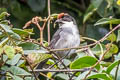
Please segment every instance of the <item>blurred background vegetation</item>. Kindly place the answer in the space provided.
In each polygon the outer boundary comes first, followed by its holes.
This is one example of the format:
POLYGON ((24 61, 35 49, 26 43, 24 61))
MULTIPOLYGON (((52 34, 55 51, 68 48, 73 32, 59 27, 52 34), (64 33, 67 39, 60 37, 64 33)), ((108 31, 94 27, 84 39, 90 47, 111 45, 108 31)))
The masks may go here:
MULTIPOLYGON (((76 20, 78 24, 80 30, 80 34, 84 36, 87 36, 98 40, 99 39, 103 36, 108 32, 109 27, 108 25, 104 25, 94 26, 95 22, 102 18, 108 18, 110 17, 119 18, 120 12, 119 5, 116 4, 117 0, 51 0, 51 14, 53 13, 57 13, 66 12, 72 15, 76 20), (102 27, 105 26, 107 27, 102 27)), ((0 12, 5 11, 7 11, 11 16, 9 18, 14 27, 18 28, 22 28, 26 22, 30 20, 34 17, 36 16, 47 17, 48 15, 47 4, 47 0, 11 0, 0 0, 0 12)), ((51 26, 51 32, 53 32, 57 29, 53 29, 52 24, 51 26)), ((36 34, 39 32, 35 27, 35 30, 36 34)), ((44 35, 45 39, 47 39, 46 32, 44 35)), ((36 38, 40 35, 34 35, 35 39, 36 38)))

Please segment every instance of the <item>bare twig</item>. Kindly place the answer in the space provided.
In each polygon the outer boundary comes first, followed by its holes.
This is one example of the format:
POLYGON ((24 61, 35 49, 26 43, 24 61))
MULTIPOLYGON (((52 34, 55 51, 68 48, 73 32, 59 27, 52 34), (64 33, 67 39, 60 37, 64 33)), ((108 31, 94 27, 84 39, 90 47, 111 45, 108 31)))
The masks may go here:
POLYGON ((50 51, 50 49, 42 45, 41 46, 46 49, 50 52, 52 52, 57 58, 58 60, 59 61, 54 64, 52 64, 54 65, 49 68, 51 68, 56 64, 59 62, 61 62, 61 63, 67 70, 67 66, 62 62, 62 58, 59 57, 54 51, 50 51))
POLYGON ((105 54, 109 51, 112 44, 111 44, 104 53, 98 62, 91 67, 88 73, 83 80, 86 80, 87 77, 91 72, 94 68, 96 66, 104 59, 105 54))
MULTIPOLYGON (((50 42, 50 20, 48 20, 48 26, 47 24, 48 30, 48 45, 50 42)), ((50 0, 48 0, 48 16, 50 16, 50 0)))
MULTIPOLYGON (((37 69, 33 71, 36 72, 83 72, 85 70, 83 69, 61 69, 57 70, 47 69, 37 69)), ((30 70, 30 72, 31 72, 31 71, 30 70)))
POLYGON ((50 79, 51 80, 55 80, 51 78, 50 78, 46 75, 40 72, 41 75, 45 77, 50 79))
POLYGON ((30 69, 31 69, 33 74, 35 78, 35 80, 38 80, 36 75, 31 65, 27 59, 24 55, 22 55, 25 60, 26 60, 30 67, 30 69))
POLYGON ((119 28, 120 28, 120 24, 115 27, 102 38, 98 41, 94 43, 84 46, 80 47, 82 46, 69 48, 57 49, 51 49, 51 51, 62 51, 72 49, 77 49, 90 47, 100 43, 101 42, 102 42, 114 31, 119 28))

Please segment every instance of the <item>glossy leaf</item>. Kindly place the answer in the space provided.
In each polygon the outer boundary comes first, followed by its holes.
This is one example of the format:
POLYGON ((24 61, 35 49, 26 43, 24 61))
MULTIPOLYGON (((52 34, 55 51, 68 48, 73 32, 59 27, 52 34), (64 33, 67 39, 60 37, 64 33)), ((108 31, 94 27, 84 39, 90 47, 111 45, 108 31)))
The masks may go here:
POLYGON ((91 0, 91 1, 95 8, 97 8, 102 4, 103 0, 91 0))
POLYGON ((6 32, 7 32, 8 35, 6 36, 11 35, 8 37, 11 37, 17 39, 21 39, 21 37, 17 34, 12 31, 10 26, 4 24, 0 24, 0 27, 6 32))
POLYGON ((11 29, 16 33, 23 37, 28 37, 26 36, 30 35, 34 33, 29 32, 26 30, 19 29, 15 28, 11 29))
POLYGON ((21 58, 21 54, 17 54, 11 59, 13 60, 9 60, 5 63, 12 65, 13 65, 17 64, 20 58, 21 58))
POLYGON ((114 68, 118 65, 119 61, 115 61, 115 62, 108 66, 106 71, 107 75, 108 73, 109 75, 112 70, 114 68))
POLYGON ((97 26, 95 25, 107 24, 120 24, 120 19, 111 18, 113 19, 107 18, 103 18, 99 20, 93 25, 97 26))
POLYGON ((69 76, 65 74, 61 73, 60 73, 55 76, 57 80, 58 79, 61 80, 61 79, 68 80, 69 78, 69 76))
POLYGON ((111 45, 110 50, 105 54, 104 58, 107 59, 111 57, 112 55, 117 53, 118 52, 118 48, 117 45, 114 44, 110 45, 112 44, 107 44, 106 47, 111 45))
POLYGON ((4 19, 5 17, 9 15, 7 12, 2 12, 0 15, 0 19, 4 19))
POLYGON ((26 43, 22 43, 17 46, 19 46, 23 48, 23 50, 32 50, 39 49, 39 45, 35 44, 31 42, 24 42, 26 43))
POLYGON ((18 76, 14 75, 13 78, 15 80, 22 80, 24 79, 18 76))
MULTIPOLYGON (((93 66, 95 63, 96 65, 97 59, 95 58, 90 56, 87 56, 79 58, 71 63, 70 66, 71 69, 80 69, 93 66)), ((99 64, 95 67, 98 71, 100 68, 100 64, 99 64)))
MULTIPOLYGON (((83 80, 88 73, 90 71, 86 71, 84 72, 79 74, 79 76, 74 80, 83 80)), ((91 74, 95 74, 95 72, 91 72, 90 76, 91 74)))
POLYGON ((15 51, 13 47, 6 45, 4 47, 4 51, 8 57, 8 58, 12 59, 14 57, 15 53, 15 51))
POLYGON ((44 60, 48 58, 52 57, 52 55, 43 53, 31 53, 33 54, 28 54, 28 59, 31 63, 35 64, 39 63, 44 60))
POLYGON ((94 5, 90 5, 87 11, 84 16, 83 20, 83 24, 84 23, 93 15, 96 10, 97 9, 92 6, 94 5))
POLYGON ((0 42, 0 47, 2 47, 8 42, 9 38, 8 38, 4 39, 4 40, 0 42))
MULTIPOLYGON (((98 56, 100 56, 102 54, 101 51, 100 45, 96 44, 98 45, 96 45, 91 49, 94 54, 98 56)), ((104 44, 102 44, 103 51, 107 50, 106 49, 104 44)))
POLYGON ((94 79, 94 78, 106 80, 113 80, 108 74, 102 73, 98 73, 88 76, 88 79, 94 79))
POLYGON ((12 74, 17 75, 32 75, 23 69, 19 67, 15 66, 11 66, 10 68, 10 72, 11 70, 12 74))
POLYGON ((117 38, 115 34, 114 33, 110 34, 107 38, 107 40, 112 41, 112 42, 116 41, 117 38))

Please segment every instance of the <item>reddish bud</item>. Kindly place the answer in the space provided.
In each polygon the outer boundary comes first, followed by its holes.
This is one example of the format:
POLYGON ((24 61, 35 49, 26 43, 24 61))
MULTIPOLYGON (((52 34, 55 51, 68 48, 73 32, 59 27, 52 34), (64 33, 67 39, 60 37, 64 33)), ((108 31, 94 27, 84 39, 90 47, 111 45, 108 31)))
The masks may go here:
POLYGON ((59 15, 58 13, 57 19, 59 19, 64 16, 64 13, 60 13, 59 15))

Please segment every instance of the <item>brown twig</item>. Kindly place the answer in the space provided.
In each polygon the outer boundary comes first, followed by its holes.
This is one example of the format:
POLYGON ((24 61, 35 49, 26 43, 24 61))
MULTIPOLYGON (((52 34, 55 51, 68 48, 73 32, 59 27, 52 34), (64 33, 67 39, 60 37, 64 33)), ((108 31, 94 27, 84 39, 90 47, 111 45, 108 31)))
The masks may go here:
POLYGON ((112 32, 119 28, 120 28, 120 24, 115 27, 102 38, 94 43, 84 46, 80 47, 82 46, 69 48, 56 49, 51 49, 51 51, 61 51, 73 49, 77 49, 90 47, 95 45, 99 43, 104 41, 112 32))
POLYGON ((51 80, 55 80, 51 78, 50 78, 46 75, 40 72, 41 75, 45 77, 50 79, 51 80))
MULTIPOLYGON (((50 42, 50 20, 48 20, 48 26, 47 24, 48 32, 48 45, 50 42)), ((48 0, 48 16, 50 16, 50 0, 48 0)))
MULTIPOLYGON (((83 72, 85 70, 83 69, 61 69, 57 70, 47 69, 37 69, 33 71, 36 72, 83 72)), ((30 70, 30 72, 31 72, 31 71, 30 70)))
POLYGON ((99 61, 91 67, 88 73, 83 80, 86 80, 87 77, 91 72, 94 68, 96 66, 104 59, 105 54, 109 51, 112 44, 111 44, 103 54, 99 61))
POLYGON ((24 55, 22 55, 25 60, 26 60, 30 67, 30 69, 31 69, 33 74, 35 78, 35 80, 38 80, 36 75, 31 65, 27 59, 24 55))

